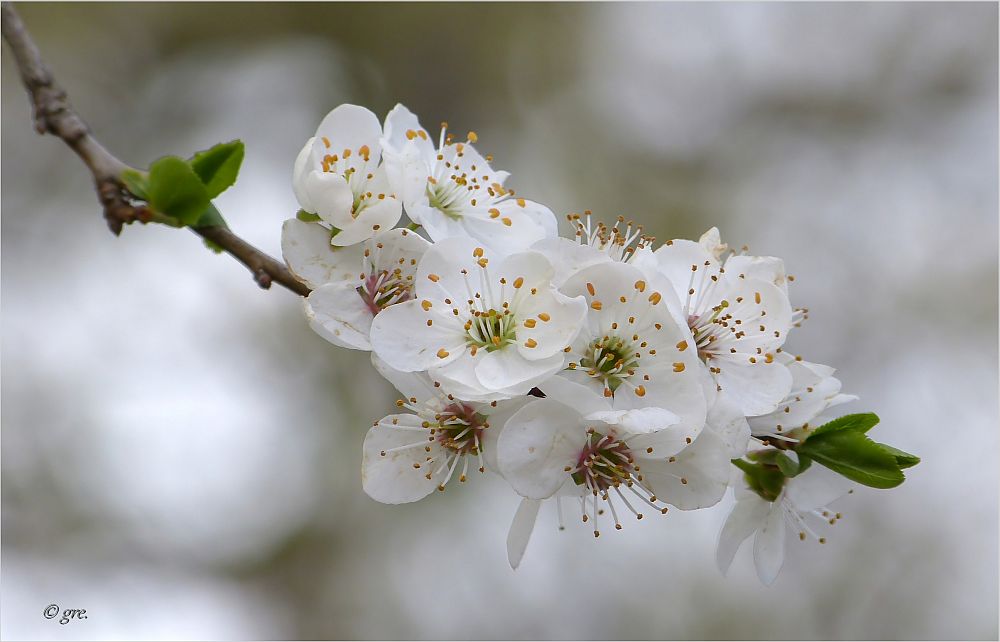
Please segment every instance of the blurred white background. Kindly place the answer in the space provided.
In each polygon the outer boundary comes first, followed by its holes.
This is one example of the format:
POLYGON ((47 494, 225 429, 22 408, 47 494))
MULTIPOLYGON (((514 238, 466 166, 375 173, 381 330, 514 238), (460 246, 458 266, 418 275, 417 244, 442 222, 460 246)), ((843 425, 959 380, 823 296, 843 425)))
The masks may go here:
POLYGON ((771 589, 757 584, 747 546, 724 579, 713 565, 716 535, 730 505, 633 524, 596 542, 581 525, 557 532, 555 515, 544 512, 520 570, 507 567, 504 540, 517 500, 497 478, 480 478, 411 506, 385 507, 360 489, 360 444, 370 422, 390 412, 395 394, 371 369, 366 354, 337 349, 309 331, 294 294, 260 291, 237 262, 208 252, 192 234, 134 225, 116 239, 105 229, 86 171, 59 141, 32 134, 27 103, 5 48, 2 84, 2 637, 7 638, 691 638, 996 639, 998 587, 997 218, 997 5, 988 4, 861 4, 253 5, 193 4, 37 4, 18 7, 47 59, 100 140, 135 166, 237 137, 248 144, 244 172, 218 205, 238 233, 277 256, 281 221, 296 210, 289 179, 294 155, 327 110, 342 102, 362 103, 381 114, 402 100, 430 126, 447 119, 457 131, 474 129, 519 193, 547 204, 558 214, 589 208, 607 220, 620 213, 643 222, 659 239, 696 236, 716 224, 730 244, 784 257, 794 276, 793 304, 811 308, 810 320, 789 339, 788 350, 837 367, 846 390, 863 398, 848 408, 879 413, 876 438, 924 457, 898 490, 865 490, 837 504, 844 516, 823 545, 793 541, 781 576, 771 589), (88 610, 88 620, 61 625, 41 616, 47 604, 88 610))

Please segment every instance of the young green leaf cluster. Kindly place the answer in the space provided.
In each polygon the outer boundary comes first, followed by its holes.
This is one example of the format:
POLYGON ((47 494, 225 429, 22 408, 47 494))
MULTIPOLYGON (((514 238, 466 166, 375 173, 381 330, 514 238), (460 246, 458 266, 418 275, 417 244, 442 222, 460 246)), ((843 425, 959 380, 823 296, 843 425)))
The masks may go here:
POLYGON ((121 180, 132 195, 148 203, 149 208, 177 227, 227 226, 212 200, 235 183, 244 157, 244 145, 242 141, 236 140, 226 143, 222 143, 200 152, 188 159, 172 156, 167 156, 154 161, 146 172, 127 168, 122 174, 121 180))

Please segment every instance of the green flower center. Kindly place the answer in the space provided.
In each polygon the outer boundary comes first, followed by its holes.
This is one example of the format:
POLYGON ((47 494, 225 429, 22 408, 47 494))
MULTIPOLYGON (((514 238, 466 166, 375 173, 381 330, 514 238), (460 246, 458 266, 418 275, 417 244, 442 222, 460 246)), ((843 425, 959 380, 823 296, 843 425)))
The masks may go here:
POLYGON ((588 375, 600 380, 609 389, 613 392, 618 388, 625 379, 634 374, 639 362, 639 356, 631 342, 617 336, 606 335, 591 342, 580 361, 579 367, 585 369, 588 375))
POLYGON ((485 312, 475 311, 472 319, 466 322, 467 342, 476 348, 483 348, 490 352, 497 350, 516 340, 516 322, 510 310, 506 309, 499 311, 492 309, 485 312))

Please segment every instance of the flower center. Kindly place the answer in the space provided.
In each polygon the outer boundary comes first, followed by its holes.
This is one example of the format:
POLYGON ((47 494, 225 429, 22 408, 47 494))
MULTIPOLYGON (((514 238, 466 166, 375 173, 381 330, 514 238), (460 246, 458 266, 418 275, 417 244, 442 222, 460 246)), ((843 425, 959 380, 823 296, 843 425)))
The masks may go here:
POLYGON ((490 309, 484 312, 477 310, 473 311, 473 317, 466 322, 467 341, 473 348, 473 355, 478 348, 484 348, 490 352, 497 350, 509 343, 513 343, 516 339, 516 322, 513 314, 508 306, 502 310, 490 309))
POLYGON ((400 269, 396 268, 391 272, 384 270, 368 275, 357 289, 359 295, 373 315, 377 315, 381 310, 391 305, 412 299, 412 275, 404 275, 400 269))
POLYGON ((454 176, 443 182, 433 181, 429 179, 426 192, 429 204, 453 220, 458 220, 462 218, 461 210, 467 200, 466 180, 464 176, 454 176))
POLYGON ((483 431, 488 427, 487 416, 476 412, 470 405, 458 401, 447 406, 438 413, 435 418, 440 424, 434 431, 434 435, 442 446, 459 455, 469 454, 475 456, 481 452, 483 431))
POLYGON ((720 341, 724 331, 728 328, 732 315, 722 313, 730 304, 724 299, 720 304, 712 308, 712 315, 688 315, 688 325, 694 337, 698 355, 701 360, 707 363, 709 359, 722 355, 720 341))
POLYGON ((612 487, 617 488, 622 484, 631 485, 634 473, 639 471, 626 443, 613 437, 613 433, 606 436, 591 429, 588 432, 588 440, 578 457, 577 466, 571 476, 576 485, 582 485, 595 492, 603 492, 612 487))
POLYGON ((609 389, 613 392, 620 386, 622 382, 634 373, 639 361, 638 354, 631 343, 618 336, 605 335, 604 337, 592 341, 580 361, 580 367, 585 369, 588 375, 601 381, 609 389))

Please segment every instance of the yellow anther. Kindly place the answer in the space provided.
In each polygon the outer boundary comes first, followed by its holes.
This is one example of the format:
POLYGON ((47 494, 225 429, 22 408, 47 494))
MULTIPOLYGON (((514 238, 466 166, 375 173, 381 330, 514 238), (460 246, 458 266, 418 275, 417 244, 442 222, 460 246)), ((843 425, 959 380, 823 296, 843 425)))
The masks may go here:
POLYGON ((685 364, 682 362, 677 362, 673 363, 673 371, 676 372, 681 372, 685 370, 685 364))
POLYGON ((436 356, 440 359, 444 359, 448 357, 450 353, 448 352, 443 348, 442 348, 437 351, 436 356))
POLYGON ((505 217, 501 219, 502 223, 506 226, 512 226, 512 221, 509 217, 505 217))
POLYGON ((659 292, 654 292, 650 295, 649 300, 651 304, 656 305, 661 301, 662 297, 659 292))
POLYGON ((405 132, 405 134, 407 139, 409 140, 413 140, 417 135, 415 131, 411 129, 410 129, 405 132))
POLYGON ((540 320, 544 322, 548 322, 552 319, 548 313, 542 312, 537 315, 540 320))
POLYGON ((323 143, 326 148, 330 148, 331 147, 331 143, 329 139, 323 135, 322 140, 323 143))
POLYGON ((635 282, 634 286, 636 290, 640 292, 644 292, 646 285, 645 281, 641 280, 635 282))
POLYGON ((529 338, 524 344, 526 348, 534 348, 537 346, 537 342, 533 339, 529 338))
POLYGON ((637 386, 635 390, 635 394, 640 397, 641 397, 645 396, 646 392, 644 386, 640 385, 638 386, 637 386))
POLYGON ((421 303, 421 307, 422 307, 424 311, 428 311, 432 306, 432 302, 428 300, 423 300, 421 303))
POLYGON ((687 349, 688 345, 688 344, 684 339, 676 344, 676 348, 680 351, 683 351, 687 349))
POLYGON ((534 328, 536 325, 536 321, 533 319, 529 319, 524 320, 523 325, 527 328, 534 328))
POLYGON ((433 274, 429 274, 427 277, 430 281, 434 282, 438 282, 440 279, 439 275, 433 274))
POLYGON ((591 307, 595 310, 601 310, 603 306, 601 302, 596 300, 591 303, 591 307))
POLYGON ((488 258, 481 258, 476 262, 480 265, 479 266, 483 268, 487 267, 488 262, 488 258))
POLYGON ((518 277, 514 280, 513 284, 514 288, 518 289, 522 287, 524 282, 524 281, 523 277, 518 277))
POLYGON ((469 131, 467 137, 468 142, 471 143, 476 143, 478 140, 478 135, 473 131, 469 131))
POLYGON ((484 249, 481 247, 476 247, 473 252, 473 256, 477 258, 485 256, 484 255, 484 249))
POLYGON ((521 198, 517 198, 519 199, 516 199, 516 203, 522 208, 526 207, 526 203, 525 199, 521 198))
POLYGON ((494 219, 498 218, 500 215, 500 211, 496 208, 492 208, 488 210, 490 217, 494 219))

